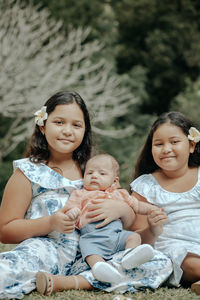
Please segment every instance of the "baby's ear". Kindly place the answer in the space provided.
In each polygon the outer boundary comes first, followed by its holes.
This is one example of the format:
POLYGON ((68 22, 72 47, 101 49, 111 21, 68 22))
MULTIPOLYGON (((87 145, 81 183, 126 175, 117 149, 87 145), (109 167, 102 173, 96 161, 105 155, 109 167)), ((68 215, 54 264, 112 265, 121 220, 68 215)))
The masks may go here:
POLYGON ((114 181, 116 188, 121 188, 119 181, 119 177, 116 177, 114 181))

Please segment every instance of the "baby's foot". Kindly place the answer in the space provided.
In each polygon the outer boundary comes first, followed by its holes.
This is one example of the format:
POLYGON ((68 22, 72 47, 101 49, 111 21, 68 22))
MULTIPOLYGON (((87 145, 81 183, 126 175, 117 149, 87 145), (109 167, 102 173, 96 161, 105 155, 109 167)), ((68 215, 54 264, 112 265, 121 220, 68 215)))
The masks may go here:
POLYGON ((148 244, 144 244, 134 248, 130 248, 126 250, 122 259, 122 267, 125 269, 132 269, 139 266, 144 263, 150 260, 154 257, 154 252, 153 248, 149 245, 148 244))
POLYGON ((112 266, 109 263, 105 262, 97 262, 92 268, 92 272, 94 277, 99 281, 111 283, 116 283, 114 284, 121 282, 122 278, 121 274, 112 266))

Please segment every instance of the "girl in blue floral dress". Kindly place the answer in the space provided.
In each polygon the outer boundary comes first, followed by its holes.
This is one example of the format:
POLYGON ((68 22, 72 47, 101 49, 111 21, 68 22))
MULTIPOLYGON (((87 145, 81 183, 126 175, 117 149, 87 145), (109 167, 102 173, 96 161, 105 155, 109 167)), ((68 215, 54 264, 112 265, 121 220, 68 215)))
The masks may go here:
MULTIPOLYGON (((70 219, 66 214, 65 202, 67 198, 73 190, 82 188, 82 173, 86 162, 90 156, 91 148, 91 129, 88 111, 82 98, 76 92, 59 92, 49 98, 41 110, 35 113, 36 125, 30 143, 26 158, 14 162, 14 172, 6 186, 0 210, 0 240, 4 243, 19 244, 16 248, 8 252, 0 253, 0 298, 14 298, 21 299, 24 295, 29 293, 36 288, 36 273, 40 271, 52 274, 46 283, 47 295, 52 290, 61 290, 69 288, 73 289, 77 288, 88 289, 95 287, 109 291, 116 290, 121 292, 132 291, 145 287, 156 288, 171 274, 171 263, 168 257, 156 251, 153 260, 137 269, 124 272, 121 268, 120 264, 122 253, 117 253, 110 262, 124 275, 124 280, 119 286, 114 286, 95 281, 86 263, 81 260, 78 248, 79 234, 75 227, 75 221, 70 219)), ((92 222, 103 220, 105 225, 115 219, 121 218, 131 225, 132 210, 125 202, 113 205, 113 201, 100 200, 92 206, 88 215, 92 222)), ((152 228, 159 226, 162 221, 156 223, 156 215, 148 217, 152 228)))

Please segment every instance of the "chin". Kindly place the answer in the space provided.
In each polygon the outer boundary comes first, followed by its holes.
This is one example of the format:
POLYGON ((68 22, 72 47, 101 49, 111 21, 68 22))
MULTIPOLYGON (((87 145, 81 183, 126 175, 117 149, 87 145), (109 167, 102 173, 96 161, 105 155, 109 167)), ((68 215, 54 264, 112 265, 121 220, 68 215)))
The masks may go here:
POLYGON ((88 187, 86 187, 87 190, 92 191, 96 190, 100 190, 99 186, 95 185, 94 186, 92 185, 88 187))

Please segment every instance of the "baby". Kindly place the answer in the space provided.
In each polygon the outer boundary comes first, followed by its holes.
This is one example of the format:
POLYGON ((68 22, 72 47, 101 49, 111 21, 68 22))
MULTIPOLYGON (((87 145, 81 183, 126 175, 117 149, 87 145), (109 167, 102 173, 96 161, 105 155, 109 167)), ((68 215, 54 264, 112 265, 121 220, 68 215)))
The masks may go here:
POLYGON ((82 256, 89 265, 95 278, 100 281, 112 283, 119 283, 121 279, 120 273, 111 265, 107 261, 112 258, 113 254, 119 251, 126 249, 123 256, 121 264, 124 269, 131 269, 140 265, 152 259, 154 255, 153 249, 150 245, 146 244, 141 245, 141 238, 139 234, 131 231, 123 230, 122 222, 119 220, 115 220, 108 224, 100 228, 95 228, 101 222, 89 223, 91 219, 87 218, 88 207, 92 200, 97 199, 113 199, 117 201, 125 201, 133 208, 134 213, 143 214, 147 214, 148 212, 159 208, 150 204, 139 201, 128 193, 126 189, 121 189, 119 183, 119 165, 115 158, 107 154, 101 154, 93 157, 87 162, 83 179, 84 189, 73 191, 67 203, 68 210, 67 213, 72 219, 77 219, 76 226, 80 231, 80 247, 82 256))

